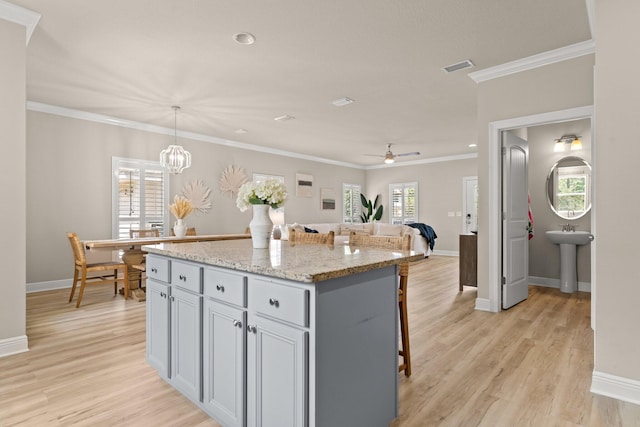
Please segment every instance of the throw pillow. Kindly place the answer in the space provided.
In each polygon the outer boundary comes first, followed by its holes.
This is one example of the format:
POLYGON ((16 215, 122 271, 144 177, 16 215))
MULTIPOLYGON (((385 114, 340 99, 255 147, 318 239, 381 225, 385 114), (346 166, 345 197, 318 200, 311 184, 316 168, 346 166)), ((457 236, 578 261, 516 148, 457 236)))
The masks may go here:
POLYGON ((305 225, 304 230, 307 233, 318 233, 318 231, 307 227, 305 225))
POLYGON ((386 224, 378 223, 377 225, 378 229, 376 234, 378 235, 389 236, 401 236, 402 228, 402 226, 398 225, 390 224, 386 224))

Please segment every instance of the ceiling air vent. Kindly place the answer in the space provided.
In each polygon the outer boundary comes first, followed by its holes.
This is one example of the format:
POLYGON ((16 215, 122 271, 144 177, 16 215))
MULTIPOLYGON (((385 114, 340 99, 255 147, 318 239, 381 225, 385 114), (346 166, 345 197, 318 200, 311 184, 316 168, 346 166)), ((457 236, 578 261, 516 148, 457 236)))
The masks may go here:
POLYGON ((475 65, 470 61, 472 60, 464 60, 464 61, 441 68, 446 72, 449 73, 460 70, 473 67, 475 65))

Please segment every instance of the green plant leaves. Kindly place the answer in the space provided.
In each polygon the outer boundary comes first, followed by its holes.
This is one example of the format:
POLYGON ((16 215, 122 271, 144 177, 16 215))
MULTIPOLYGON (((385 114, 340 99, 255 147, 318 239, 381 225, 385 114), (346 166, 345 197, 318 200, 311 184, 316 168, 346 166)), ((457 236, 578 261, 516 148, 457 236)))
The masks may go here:
POLYGON ((380 195, 378 194, 373 203, 371 200, 367 200, 363 194, 360 194, 361 199, 362 209, 361 219, 363 223, 374 221, 378 221, 381 219, 383 212, 383 206, 378 204, 380 195))

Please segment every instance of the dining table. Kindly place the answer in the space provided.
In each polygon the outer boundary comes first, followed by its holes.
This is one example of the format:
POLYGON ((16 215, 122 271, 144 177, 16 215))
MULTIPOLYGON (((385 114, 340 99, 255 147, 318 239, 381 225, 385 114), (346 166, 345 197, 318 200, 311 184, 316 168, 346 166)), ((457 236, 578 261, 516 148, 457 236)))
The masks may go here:
POLYGON ((143 264, 145 258, 146 252, 140 248, 145 245, 153 245, 165 243, 186 243, 244 239, 251 239, 251 234, 237 233, 239 234, 192 235, 180 237, 172 236, 109 239, 93 240, 88 240, 82 241, 87 251, 122 251, 121 259, 127 266, 127 280, 129 291, 137 301, 144 301, 147 297, 139 285, 141 276, 141 271, 131 266, 143 264))

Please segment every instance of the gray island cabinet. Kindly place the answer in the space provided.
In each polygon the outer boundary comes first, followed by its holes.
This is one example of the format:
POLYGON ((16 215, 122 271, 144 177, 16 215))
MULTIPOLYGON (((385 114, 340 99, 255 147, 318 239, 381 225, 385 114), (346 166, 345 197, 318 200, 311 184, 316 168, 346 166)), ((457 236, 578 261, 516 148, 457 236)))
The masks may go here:
POLYGON ((147 361, 171 385, 223 426, 277 427, 366 426, 387 426, 398 414, 397 363, 397 264, 402 261, 419 259, 420 255, 408 252, 320 245, 293 245, 285 241, 272 241, 268 249, 253 249, 250 240, 155 245, 143 247, 147 252, 147 361))

